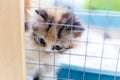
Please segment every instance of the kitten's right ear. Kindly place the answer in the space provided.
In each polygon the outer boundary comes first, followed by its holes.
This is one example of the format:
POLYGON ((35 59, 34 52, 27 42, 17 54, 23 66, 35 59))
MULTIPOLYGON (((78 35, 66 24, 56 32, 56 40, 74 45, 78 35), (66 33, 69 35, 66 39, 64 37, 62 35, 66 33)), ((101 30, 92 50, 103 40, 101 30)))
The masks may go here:
POLYGON ((48 15, 46 11, 42 9, 39 9, 34 11, 41 16, 46 22, 48 18, 48 15))

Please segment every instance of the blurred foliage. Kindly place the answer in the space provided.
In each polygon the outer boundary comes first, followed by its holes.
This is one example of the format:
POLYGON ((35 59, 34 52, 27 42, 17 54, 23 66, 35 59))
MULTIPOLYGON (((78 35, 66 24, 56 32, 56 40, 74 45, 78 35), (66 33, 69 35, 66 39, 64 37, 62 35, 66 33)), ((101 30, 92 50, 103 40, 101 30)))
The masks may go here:
POLYGON ((116 11, 120 11, 120 0, 86 0, 84 4, 84 8, 86 9, 99 10, 109 10, 116 11))

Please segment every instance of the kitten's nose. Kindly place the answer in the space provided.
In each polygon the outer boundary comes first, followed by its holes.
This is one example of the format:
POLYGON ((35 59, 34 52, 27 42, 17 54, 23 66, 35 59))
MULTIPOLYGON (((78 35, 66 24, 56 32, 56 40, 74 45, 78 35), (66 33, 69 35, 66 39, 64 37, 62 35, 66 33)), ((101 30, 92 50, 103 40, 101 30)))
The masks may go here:
POLYGON ((52 49, 53 50, 61 50, 62 48, 62 47, 58 45, 54 45, 52 49))

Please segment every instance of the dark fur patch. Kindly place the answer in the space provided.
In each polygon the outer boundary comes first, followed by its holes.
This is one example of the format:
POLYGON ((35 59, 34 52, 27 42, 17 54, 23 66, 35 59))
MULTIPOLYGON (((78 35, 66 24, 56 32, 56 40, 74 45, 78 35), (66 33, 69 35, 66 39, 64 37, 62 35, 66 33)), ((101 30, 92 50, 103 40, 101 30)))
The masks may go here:
POLYGON ((49 24, 47 30, 46 28, 46 32, 48 32, 52 26, 53 25, 49 24))
POLYGON ((28 22, 25 22, 25 31, 28 31, 29 29, 28 22))
POLYGON ((79 21, 74 14, 70 12, 67 12, 63 14, 61 19, 59 23, 62 24, 74 25, 78 25, 76 26, 80 25, 80 22, 79 21))
POLYGON ((62 30, 63 30, 65 26, 61 26, 63 27, 61 28, 60 29, 57 36, 58 36, 58 39, 62 38, 61 37, 62 30))
POLYGON ((48 23, 48 28, 46 28, 46 32, 48 32, 52 26, 52 23, 56 22, 54 20, 54 18, 50 17, 49 17, 47 21, 49 24, 48 23))
POLYGON ((38 76, 34 77, 34 79, 32 80, 40 80, 38 76))
POLYGON ((39 9, 34 11, 41 16, 46 22, 48 18, 48 15, 46 11, 42 9, 39 9))

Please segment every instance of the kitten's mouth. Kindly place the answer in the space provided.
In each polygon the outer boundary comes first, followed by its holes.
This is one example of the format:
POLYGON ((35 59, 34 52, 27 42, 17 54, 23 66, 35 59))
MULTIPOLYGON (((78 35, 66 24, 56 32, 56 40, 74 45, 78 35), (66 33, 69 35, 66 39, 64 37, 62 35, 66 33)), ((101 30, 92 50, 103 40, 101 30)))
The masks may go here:
POLYGON ((54 54, 58 52, 46 51, 44 52, 47 54, 54 54))
POLYGON ((57 52, 52 51, 54 52, 50 51, 45 51, 46 54, 52 54, 61 53, 61 51, 57 52))
POLYGON ((50 54, 52 52, 47 52, 49 51, 45 52, 46 54, 50 54))

